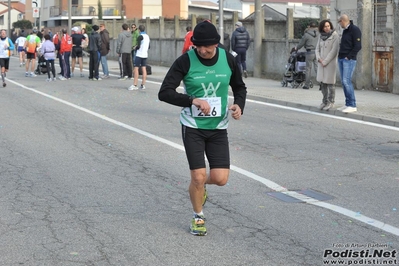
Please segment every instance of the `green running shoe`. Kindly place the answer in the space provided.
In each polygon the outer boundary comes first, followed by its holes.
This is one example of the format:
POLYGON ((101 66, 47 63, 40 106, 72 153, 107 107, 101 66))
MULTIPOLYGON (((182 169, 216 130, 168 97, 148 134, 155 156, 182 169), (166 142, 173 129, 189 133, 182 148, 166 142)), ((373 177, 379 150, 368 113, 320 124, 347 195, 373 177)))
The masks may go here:
POLYGON ((208 234, 207 233, 205 225, 205 217, 202 215, 194 215, 196 216, 192 218, 192 221, 190 227, 190 233, 194 235, 200 236, 204 236, 208 234))
POLYGON ((204 190, 203 201, 202 206, 204 206, 207 200, 208 195, 207 191, 206 186, 204 186, 204 190))

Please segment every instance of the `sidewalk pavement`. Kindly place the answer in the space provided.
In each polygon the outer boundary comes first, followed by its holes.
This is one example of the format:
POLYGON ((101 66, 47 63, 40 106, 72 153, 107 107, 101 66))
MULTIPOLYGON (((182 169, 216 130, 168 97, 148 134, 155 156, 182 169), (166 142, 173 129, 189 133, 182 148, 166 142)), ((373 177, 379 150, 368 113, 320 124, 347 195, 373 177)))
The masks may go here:
MULTIPOLYGON (((318 108, 321 103, 322 95, 317 85, 310 89, 306 90, 301 88, 293 89, 289 87, 281 87, 281 80, 275 80, 249 77, 244 80, 248 90, 247 98, 292 107, 349 118, 391 126, 399 127, 399 95, 395 94, 375 91, 363 90, 355 90, 358 111, 354 113, 345 114, 335 109, 344 105, 345 99, 343 91, 338 83, 336 89, 335 106, 328 111, 320 111, 318 108)), ((168 67, 150 65, 152 66, 152 75, 147 76, 147 80, 155 80, 161 82, 169 69, 168 67)), ((113 60, 108 60, 110 73, 119 73, 119 69, 118 62, 113 60)), ((100 73, 101 71, 101 63, 100 65, 100 73)))

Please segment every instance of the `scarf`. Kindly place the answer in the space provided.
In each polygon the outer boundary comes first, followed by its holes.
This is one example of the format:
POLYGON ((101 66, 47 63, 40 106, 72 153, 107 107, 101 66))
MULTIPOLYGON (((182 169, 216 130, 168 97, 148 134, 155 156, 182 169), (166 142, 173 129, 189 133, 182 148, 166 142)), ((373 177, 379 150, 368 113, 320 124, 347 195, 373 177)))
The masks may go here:
POLYGON ((325 41, 332 35, 335 30, 329 30, 331 31, 327 33, 325 32, 321 32, 320 35, 321 40, 325 41))

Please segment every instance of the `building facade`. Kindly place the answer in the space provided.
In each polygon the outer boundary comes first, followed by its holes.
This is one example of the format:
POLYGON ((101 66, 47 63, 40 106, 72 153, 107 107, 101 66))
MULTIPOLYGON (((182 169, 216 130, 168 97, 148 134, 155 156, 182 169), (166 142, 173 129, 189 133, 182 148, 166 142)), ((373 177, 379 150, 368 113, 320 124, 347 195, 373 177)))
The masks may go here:
MULTIPOLYGON (((267 4, 271 5, 276 4, 281 5, 283 4, 290 8, 300 7, 302 10, 305 9, 301 7, 317 8, 321 6, 330 6, 330 0, 273 0, 261 0, 262 5, 267 4)), ((223 4, 224 8, 230 8, 232 9, 241 10, 242 14, 242 18, 245 18, 251 14, 255 12, 255 0, 224 0, 223 4)), ((313 11, 309 10, 310 14, 313 11)))
MULTIPOLYGON (((13 23, 19 20, 24 19, 25 8, 24 4, 16 0, 15 1, 11 1, 10 18, 10 31, 12 27, 13 23)), ((0 5, 0 28, 3 29, 8 29, 9 14, 8 1, 6 2, 1 2, 0 5)))
MULTIPOLYGON (((102 20, 144 18, 146 17, 155 18, 162 16, 166 18, 172 18, 177 15, 182 18, 188 18, 188 0, 105 0, 101 0, 102 12, 102 20)), ((98 19, 99 11, 98 0, 71 0, 71 9, 69 14, 69 6, 68 0, 26 0, 26 19, 34 21, 33 14, 36 2, 40 11, 40 16, 39 23, 41 27, 63 27, 68 25, 69 15, 71 16, 72 22, 83 21, 90 23, 93 18, 98 19)))

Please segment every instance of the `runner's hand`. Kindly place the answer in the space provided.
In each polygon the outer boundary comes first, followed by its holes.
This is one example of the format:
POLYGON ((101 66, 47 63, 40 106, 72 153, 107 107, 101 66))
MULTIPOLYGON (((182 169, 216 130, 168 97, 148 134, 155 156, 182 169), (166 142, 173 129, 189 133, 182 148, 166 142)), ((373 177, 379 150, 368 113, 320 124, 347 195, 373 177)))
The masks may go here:
POLYGON ((233 111, 232 112, 231 114, 233 118, 237 120, 240 119, 241 115, 241 108, 236 104, 234 104, 229 107, 229 110, 233 111))
POLYGON ((209 104, 206 100, 202 100, 198 98, 194 98, 192 104, 194 105, 201 110, 201 112, 208 116, 209 112, 210 114, 211 108, 209 104))

